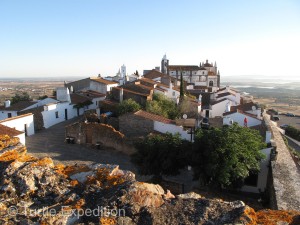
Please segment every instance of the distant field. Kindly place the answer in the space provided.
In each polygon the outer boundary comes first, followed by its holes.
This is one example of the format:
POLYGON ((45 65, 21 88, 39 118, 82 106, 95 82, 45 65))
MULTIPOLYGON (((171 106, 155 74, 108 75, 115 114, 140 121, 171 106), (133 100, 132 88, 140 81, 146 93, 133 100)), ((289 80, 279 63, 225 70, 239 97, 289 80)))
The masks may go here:
POLYGON ((54 90, 58 87, 62 87, 64 83, 62 82, 64 81, 14 81, 0 80, 0 103, 3 104, 6 99, 10 99, 17 93, 27 92, 34 100, 38 99, 39 96, 45 96, 43 95, 52 96, 54 90))

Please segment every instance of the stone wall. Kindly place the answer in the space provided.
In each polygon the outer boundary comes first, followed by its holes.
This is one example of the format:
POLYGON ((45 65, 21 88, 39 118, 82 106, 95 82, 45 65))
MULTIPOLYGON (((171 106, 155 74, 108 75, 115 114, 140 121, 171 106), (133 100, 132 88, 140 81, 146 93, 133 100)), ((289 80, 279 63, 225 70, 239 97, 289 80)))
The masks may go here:
POLYGON ((131 113, 129 113, 119 117, 119 130, 129 138, 136 137, 145 136, 154 131, 154 121, 137 116, 131 113))
POLYGON ((74 137, 77 144, 91 144, 93 145, 100 144, 101 147, 108 148, 113 148, 118 151, 120 151, 127 154, 131 154, 135 152, 134 148, 126 142, 124 134, 123 134, 116 130, 111 126, 106 124, 96 123, 91 123, 77 122, 66 127, 66 134, 65 132, 66 137, 74 137))
POLYGON ((32 113, 33 114, 34 126, 34 130, 36 131, 44 129, 44 124, 43 117, 41 112, 43 111, 43 106, 35 108, 34 108, 19 112, 18 115, 23 115, 28 113, 32 113))
POLYGON ((281 134, 278 129, 276 125, 271 122, 268 115, 264 115, 264 120, 267 122, 271 129, 274 142, 275 142, 277 151, 277 155, 276 159, 271 162, 271 172, 269 186, 269 190, 271 207, 275 209, 284 210, 300 210, 300 173, 283 139, 281 134))

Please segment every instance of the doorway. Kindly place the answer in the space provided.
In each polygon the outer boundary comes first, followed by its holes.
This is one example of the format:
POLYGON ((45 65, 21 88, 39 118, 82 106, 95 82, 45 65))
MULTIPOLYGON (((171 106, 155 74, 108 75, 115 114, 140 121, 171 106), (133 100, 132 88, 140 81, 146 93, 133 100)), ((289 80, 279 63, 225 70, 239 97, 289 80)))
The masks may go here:
POLYGON ((27 129, 27 124, 24 124, 24 128, 25 136, 28 136, 27 129))
POLYGON ((209 118, 209 110, 206 110, 206 114, 205 117, 209 118))
POLYGON ((66 108, 65 111, 65 120, 68 120, 68 113, 66 108))

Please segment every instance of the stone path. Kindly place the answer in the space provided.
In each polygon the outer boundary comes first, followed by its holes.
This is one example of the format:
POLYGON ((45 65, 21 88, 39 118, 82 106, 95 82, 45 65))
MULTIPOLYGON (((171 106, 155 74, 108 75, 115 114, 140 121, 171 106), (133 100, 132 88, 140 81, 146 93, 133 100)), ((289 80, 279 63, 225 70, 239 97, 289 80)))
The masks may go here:
POLYGON ((36 157, 51 157, 55 163, 62 163, 67 165, 76 164, 74 163, 83 164, 99 163, 108 164, 115 164, 120 166, 120 169, 129 170, 136 173, 136 169, 134 165, 130 162, 130 157, 122 153, 112 150, 99 150, 90 148, 84 145, 73 144, 69 144, 65 143, 65 126, 69 124, 73 123, 79 119, 77 118, 70 120, 60 123, 49 128, 38 132, 34 135, 26 137, 26 145, 28 153, 36 157))

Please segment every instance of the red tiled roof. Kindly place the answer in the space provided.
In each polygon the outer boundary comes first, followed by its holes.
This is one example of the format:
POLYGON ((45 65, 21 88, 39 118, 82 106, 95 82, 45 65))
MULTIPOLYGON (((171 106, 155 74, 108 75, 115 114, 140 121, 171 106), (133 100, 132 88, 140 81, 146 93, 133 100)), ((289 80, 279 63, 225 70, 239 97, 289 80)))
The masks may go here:
MULTIPOLYGON (((151 93, 147 94, 141 93, 126 89, 127 88, 123 88, 123 92, 127 92, 142 96, 148 97, 150 94, 151 93)), ((113 87, 113 89, 121 90, 121 88, 119 87, 113 87)))
POLYGON ((154 79, 165 76, 166 75, 154 69, 144 75, 143 76, 144 78, 153 79, 154 79))
POLYGON ((101 83, 108 85, 111 84, 118 84, 118 82, 106 80, 107 79, 100 78, 96 77, 98 78, 90 78, 91 80, 101 83))
POLYGON ((118 105, 119 103, 119 102, 106 99, 107 100, 103 100, 99 102, 102 103, 103 103, 111 105, 118 105))
POLYGON ((205 86, 194 86, 194 89, 207 89, 209 87, 205 86))
POLYGON ((76 104, 83 103, 91 100, 89 99, 91 98, 89 98, 85 96, 80 95, 76 93, 72 93, 71 95, 70 93, 71 102, 72 104, 76 104))
POLYGON ((2 120, 0 120, 0 124, 4 122, 10 121, 21 118, 33 115, 32 113, 28 113, 26 114, 25 114, 13 117, 2 120))
POLYGON ((251 102, 243 104, 237 106, 233 106, 231 107, 232 111, 238 110, 245 111, 252 111, 252 107, 255 106, 257 108, 258 108, 257 104, 253 103, 254 102, 251 102))
POLYGON ((13 104, 9 107, 5 108, 4 106, 0 107, 0 110, 5 111, 20 111, 27 108, 28 107, 37 103, 38 102, 28 101, 22 101, 18 102, 14 104, 13 104))
POLYGON ((199 66, 191 65, 170 65, 168 66, 169 70, 175 70, 182 71, 180 70, 184 71, 189 70, 187 71, 194 70, 198 70, 200 69, 199 66))
POLYGON ((25 132, 23 132, 19 131, 15 129, 5 126, 1 124, 0 125, 0 135, 7 135, 11 137, 13 137, 21 134, 25 132))
POLYGON ((228 99, 223 99, 216 101, 210 104, 213 105, 214 105, 227 100, 228 99))
POLYGON ((161 122, 167 124, 175 124, 175 121, 169 119, 162 116, 151 113, 141 110, 140 110, 135 113, 134 114, 140 117, 141 117, 155 121, 161 122))
POLYGON ((141 78, 140 80, 148 83, 154 84, 158 83, 157 82, 151 79, 147 78, 143 77, 145 78, 141 78))
POLYGON ((237 109, 235 111, 231 111, 229 112, 223 113, 223 116, 230 115, 235 113, 239 113, 253 118, 258 120, 262 120, 260 119, 259 119, 255 116, 257 115, 255 115, 248 113, 245 112, 237 109))
POLYGON ((226 93, 217 94, 217 98, 223 97, 231 95, 234 95, 235 97, 235 94, 228 92, 224 92, 226 93))
POLYGON ((167 90, 165 89, 161 89, 163 88, 156 87, 155 89, 163 92, 167 92, 167 90))
POLYGON ((90 98, 94 98, 105 97, 106 95, 102 93, 92 90, 85 90, 87 91, 76 92, 79 94, 86 96, 90 98))

